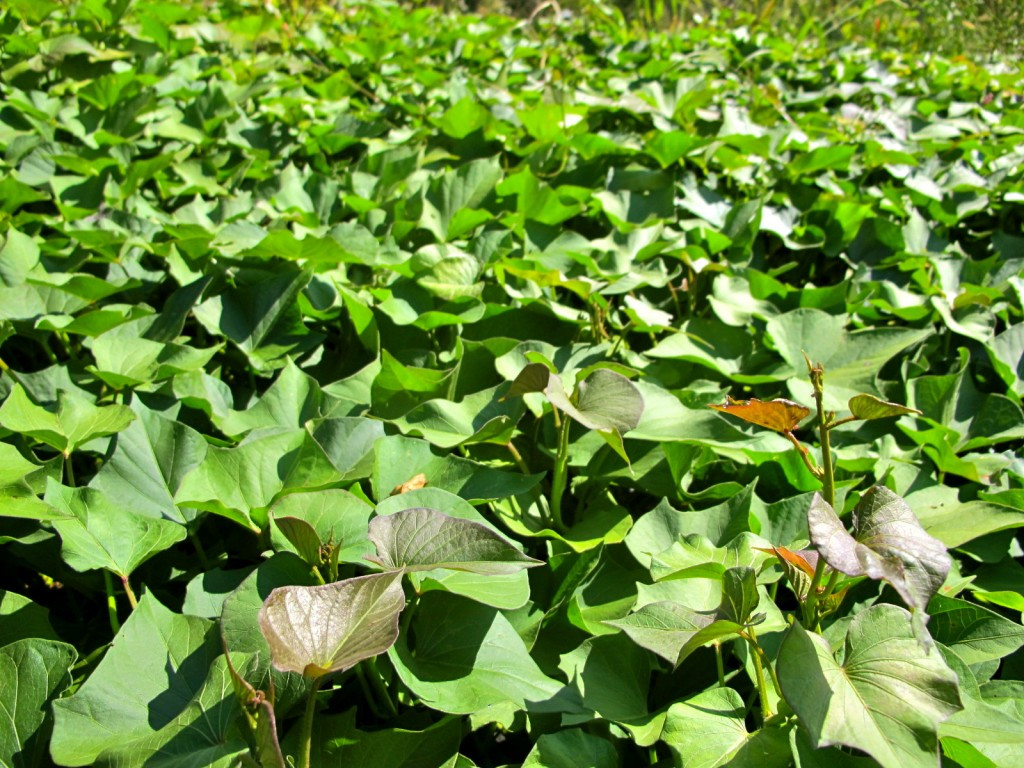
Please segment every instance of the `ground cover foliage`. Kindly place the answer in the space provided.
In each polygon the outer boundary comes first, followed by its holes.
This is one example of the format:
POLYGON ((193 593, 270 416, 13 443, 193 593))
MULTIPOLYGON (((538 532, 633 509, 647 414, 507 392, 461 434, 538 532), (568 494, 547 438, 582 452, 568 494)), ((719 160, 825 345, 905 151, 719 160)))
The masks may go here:
POLYGON ((141 765, 574 766, 1015 766, 1024 741, 1024 574, 1018 530, 1024 523, 1024 378, 1024 119, 1014 67, 792 40, 740 27, 637 38, 622 27, 553 17, 452 16, 383 3, 279 12, 259 4, 15 1, 0 9, 0 360, 0 470, 0 765, 141 765))

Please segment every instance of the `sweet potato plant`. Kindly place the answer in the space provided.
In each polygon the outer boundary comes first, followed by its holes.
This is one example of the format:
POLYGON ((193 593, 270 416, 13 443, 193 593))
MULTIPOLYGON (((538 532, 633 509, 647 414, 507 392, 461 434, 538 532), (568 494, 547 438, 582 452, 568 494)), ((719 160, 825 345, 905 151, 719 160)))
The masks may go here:
POLYGON ((804 31, 799 40, 739 24, 640 34, 597 12, 462 16, 383 1, 330 4, 8 0, 0 15, 0 766, 357 766, 361 768, 870 767, 1017 768, 1024 752, 1024 461, 1024 119, 1019 62, 906 56, 804 31))

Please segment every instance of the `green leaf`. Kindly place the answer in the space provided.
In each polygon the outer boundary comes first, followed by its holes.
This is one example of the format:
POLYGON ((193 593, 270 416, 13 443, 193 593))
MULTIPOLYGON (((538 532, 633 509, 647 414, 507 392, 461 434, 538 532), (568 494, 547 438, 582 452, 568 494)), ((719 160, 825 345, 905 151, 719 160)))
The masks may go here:
POLYGON ((427 570, 442 568, 486 575, 500 575, 514 573, 528 567, 534 567, 543 563, 527 556, 508 541, 480 523, 448 516, 434 509, 418 507, 375 518, 370 522, 369 538, 377 547, 377 557, 368 558, 387 569, 403 569, 408 571, 427 570))
MULTIPOLYGON (((277 550, 288 549, 298 551, 296 543, 285 533, 282 521, 288 519, 301 521, 311 528, 319 543, 332 544, 337 550, 338 562, 363 563, 365 555, 371 553, 372 548, 366 532, 374 508, 354 495, 341 489, 327 489, 316 491, 292 493, 282 497, 271 506, 269 511, 276 528, 272 529, 271 540, 277 550)), ((307 562, 313 563, 303 554, 307 562)))
POLYGON ((401 585, 402 571, 353 578, 321 586, 280 586, 271 592, 259 612, 260 628, 269 645, 273 666, 282 671, 290 671, 314 678, 351 668, 360 661, 375 656, 391 647, 398 635, 398 618, 405 605, 405 596, 401 585))
POLYGON ((767 320, 767 332, 775 343, 781 356, 792 369, 789 387, 795 400, 809 402, 812 398, 810 384, 806 380, 805 352, 813 363, 823 363, 825 370, 825 408, 840 411, 849 399, 859 394, 878 392, 874 380, 877 372, 890 358, 931 335, 934 331, 905 328, 873 328, 850 332, 845 331, 846 318, 831 315, 814 308, 800 308, 767 320))
POLYGON ((177 505, 207 510, 224 516, 254 530, 263 529, 267 523, 267 508, 284 489, 313 489, 325 486, 337 480, 339 474, 312 437, 304 430, 261 431, 233 448, 209 447, 201 464, 184 476, 175 496, 177 505))
POLYGON ((143 562, 185 538, 186 530, 184 526, 174 521, 143 516, 114 502, 98 490, 90 488, 71 489, 51 482, 46 495, 47 503, 62 513, 62 517, 53 519, 52 524, 63 540, 62 557, 74 570, 85 571, 104 568, 124 578, 128 577, 143 562))
POLYGON ((745 724, 746 710, 741 696, 732 688, 715 688, 671 705, 666 718, 662 738, 672 752, 675 764, 689 768, 716 768, 727 765, 733 768, 782 768, 791 762, 788 727, 768 727, 749 733, 745 724))
POLYGON ((429 400, 416 406, 402 416, 391 420, 404 434, 422 437, 438 447, 453 448, 460 445, 481 442, 507 443, 524 410, 522 401, 507 402, 508 398, 497 398, 500 386, 468 395, 459 402, 445 399, 429 400))
POLYGON ((856 418, 866 420, 879 419, 911 414, 921 415, 921 410, 885 401, 871 395, 861 394, 850 399, 848 405, 850 411, 856 418))
POLYGON ((455 714, 480 713, 485 710, 506 706, 537 712, 578 711, 579 703, 564 690, 561 684, 545 675, 530 656, 523 641, 503 614, 495 609, 445 592, 431 591, 421 597, 407 635, 403 633, 388 654, 403 683, 430 708, 455 714))
POLYGON ((281 366, 280 360, 283 356, 302 352, 317 344, 322 338, 309 332, 302 320, 296 301, 297 296, 310 281, 310 272, 281 269, 274 272, 254 270, 241 273, 237 286, 196 306, 193 311, 195 317, 210 334, 225 337, 239 347, 256 371, 267 371, 281 366))
POLYGON ((251 654, 255 661, 241 672, 246 681, 258 690, 268 691, 273 688, 275 695, 275 709, 280 717, 284 717, 292 706, 305 699, 312 683, 308 679, 291 673, 279 671, 272 666, 270 648, 259 626, 258 616, 264 602, 275 588, 292 585, 312 586, 315 581, 308 565, 294 554, 288 552, 275 554, 250 573, 223 602, 220 625, 224 646, 231 653, 251 654))
POLYGON ((217 426, 227 435, 236 438, 250 431, 265 427, 273 427, 294 429, 304 427, 308 420, 330 415, 335 400, 322 392, 315 379, 306 374, 288 359, 272 385, 263 394, 257 402, 242 410, 232 411, 218 421, 217 426))
POLYGON ((633 641, 677 666, 698 648, 710 642, 741 633, 748 626, 764 620, 764 614, 751 618, 751 614, 760 602, 754 569, 747 567, 735 567, 724 571, 721 603, 715 611, 699 612, 672 601, 661 601, 641 606, 637 611, 622 619, 607 621, 608 625, 622 629, 633 641))
POLYGON ((33 404, 20 384, 16 384, 0 408, 0 424, 6 428, 35 438, 68 455, 88 440, 116 433, 126 428, 135 416, 130 409, 122 405, 96 406, 73 392, 58 392, 56 408, 52 410, 33 404))
POLYGON ((938 726, 962 707, 956 678, 934 646, 925 649, 915 635, 908 612, 896 606, 884 604, 871 607, 855 616, 847 634, 843 664, 837 663, 826 640, 794 624, 780 648, 777 670, 783 694, 811 736, 815 748, 838 744, 862 750, 874 758, 885 768, 934 767, 938 760, 938 726))
POLYGON ((176 506, 174 496, 186 475, 202 463, 207 451, 207 443, 200 433, 182 423, 168 419, 147 408, 137 399, 132 406, 137 418, 115 438, 112 454, 90 483, 90 487, 95 488, 120 506, 149 517, 167 519, 182 523, 188 522, 194 515, 176 506))
POLYGON ((737 634, 743 630, 743 625, 732 621, 716 619, 717 612, 707 613, 698 612, 672 601, 659 601, 644 605, 635 612, 621 619, 606 621, 608 625, 621 629, 635 643, 677 666, 698 648, 714 641, 737 634))
POLYGON ((470 501, 490 500, 527 492, 539 483, 542 474, 525 475, 497 470, 467 459, 435 453, 426 441, 400 436, 389 436, 377 441, 374 445, 373 494, 378 501, 390 495, 393 489, 421 473, 425 475, 428 486, 446 490, 470 501))
POLYGON ((47 751, 52 723, 49 713, 50 703, 61 695, 72 683, 71 667, 78 657, 74 647, 65 643, 35 638, 27 638, 3 645, 0 649, 0 709, 5 714, 0 723, 0 763, 11 768, 30 768, 49 764, 47 751))
POLYGON ((952 650, 969 665, 998 660, 1011 654, 1024 645, 1024 627, 984 607, 962 600, 937 594, 929 604, 930 621, 929 632, 936 641, 952 650))
POLYGON ((615 749, 610 741, 578 729, 569 729, 541 735, 522 764, 522 768, 618 768, 620 763, 615 749))
POLYGON ((847 533, 845 526, 828 504, 818 495, 814 496, 808 511, 808 525, 812 542, 831 567, 849 576, 865 576, 890 583, 914 613, 914 624, 924 642, 928 639, 924 630, 929 600, 938 592, 950 570, 951 560, 944 545, 925 531, 905 501, 884 486, 874 486, 863 494, 853 513, 853 536, 847 533))
MULTIPOLYGON (((413 730, 399 727, 365 731, 356 728, 357 710, 353 708, 339 715, 321 714, 314 719, 312 738, 312 766, 329 766, 350 765, 362 768, 437 768, 456 753, 462 736, 462 723, 459 717, 446 717, 422 730, 413 730)), ((283 746, 286 751, 297 753, 297 739, 293 741, 291 737, 297 734, 298 729, 293 729, 283 746)))
POLYGON ((99 665, 74 695, 53 702, 55 722, 50 754, 56 763, 68 766, 142 766, 149 758, 156 763, 164 759, 167 765, 222 765, 248 749, 235 725, 239 712, 223 658, 215 665, 214 660, 220 653, 220 643, 212 622, 196 617, 176 615, 165 608, 147 593, 125 623, 99 665))
POLYGON ((50 623, 48 610, 28 598, 16 593, 0 589, 0 647, 23 639, 34 638, 53 640, 59 639, 50 623))

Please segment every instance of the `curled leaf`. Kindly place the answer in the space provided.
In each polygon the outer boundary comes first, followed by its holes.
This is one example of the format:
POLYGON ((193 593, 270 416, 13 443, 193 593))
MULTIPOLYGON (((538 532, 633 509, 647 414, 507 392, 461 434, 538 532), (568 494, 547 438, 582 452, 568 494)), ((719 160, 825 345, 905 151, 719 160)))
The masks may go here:
POLYGON ((865 394, 855 396, 848 401, 849 409, 855 418, 866 420, 887 418, 910 414, 922 414, 919 410, 895 403, 884 401, 876 397, 865 394))
POLYGON ((816 493, 808 511, 808 525, 812 542, 831 567, 849 576, 865 576, 890 583, 914 613, 914 623, 921 639, 928 642, 924 627, 928 602, 939 590, 950 570, 951 560, 944 545, 925 531, 904 500, 884 486, 874 486, 864 493, 853 512, 853 535, 849 533, 832 508, 816 493))
POLYGON ((796 429, 800 422, 810 414, 810 409, 792 401, 780 398, 765 402, 755 398, 743 401, 728 398, 727 405, 708 404, 710 408, 732 415, 751 423, 782 433, 791 432, 796 429))
POLYGON ((287 586, 273 589, 258 613, 259 627, 271 649, 271 659, 275 668, 315 678, 353 667, 359 662, 383 652, 393 645, 398 635, 398 618, 405 605, 405 598, 401 583, 402 571, 394 571, 349 579, 321 586, 287 586))

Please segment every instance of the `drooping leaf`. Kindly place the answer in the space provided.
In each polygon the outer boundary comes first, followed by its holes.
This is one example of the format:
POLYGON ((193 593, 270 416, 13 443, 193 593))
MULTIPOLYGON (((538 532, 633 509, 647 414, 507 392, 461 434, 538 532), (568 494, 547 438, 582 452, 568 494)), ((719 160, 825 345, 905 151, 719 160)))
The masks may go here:
POLYGON ((780 649, 777 670, 783 694, 818 747, 840 744, 865 751, 886 768, 917 766, 932 768, 938 763, 938 726, 962 707, 955 673, 946 665, 936 647, 926 648, 917 640, 908 612, 897 606, 880 603, 858 614, 852 621, 846 638, 843 664, 837 663, 826 640, 806 630, 798 623, 791 628, 780 649))
POLYGON ((874 486, 864 493, 853 512, 853 535, 848 534, 845 526, 828 504, 816 494, 808 510, 808 524, 812 542, 831 567, 849 576, 863 576, 886 581, 891 584, 914 613, 914 622, 923 641, 928 640, 923 628, 927 618, 926 611, 930 598, 938 592, 950 570, 951 560, 944 545, 925 531, 904 500, 883 486, 874 486))
POLYGON ((497 575, 514 573, 524 568, 542 565, 541 561, 529 557, 489 528, 476 522, 448 516, 434 509, 419 507, 377 517, 370 522, 369 538, 377 546, 377 556, 370 559, 387 569, 428 570, 443 568, 481 574, 497 575))
POLYGON ((811 413, 810 409, 789 400, 779 398, 769 401, 763 401, 753 398, 743 401, 730 399, 726 405, 708 405, 712 409, 735 416, 745 421, 783 433, 795 430, 801 421, 811 413))
POLYGON ((922 414, 917 409, 885 401, 872 395, 862 394, 850 399, 848 405, 850 411, 856 418, 867 420, 887 418, 910 414, 922 414))
POLYGON ((270 647, 272 662, 278 670, 295 672, 314 678, 346 669, 391 647, 398 635, 398 618, 405 605, 405 596, 401 585, 402 571, 395 571, 353 578, 331 584, 310 587, 296 586, 279 587, 270 593, 259 612, 260 628, 270 647))
POLYGON ((72 681, 70 670, 78 655, 73 646, 53 640, 27 638, 3 645, 0 649, 0 709, 5 714, 0 720, 0 763, 13 768, 32 768, 49 764, 47 750, 52 723, 49 708, 50 702, 59 697, 72 681))

